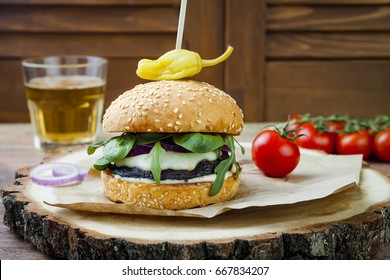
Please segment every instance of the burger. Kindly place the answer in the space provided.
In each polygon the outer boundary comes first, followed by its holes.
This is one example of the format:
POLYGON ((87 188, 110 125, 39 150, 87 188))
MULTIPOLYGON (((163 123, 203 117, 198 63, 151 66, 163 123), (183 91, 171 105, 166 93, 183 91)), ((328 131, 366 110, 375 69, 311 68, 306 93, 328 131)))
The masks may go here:
POLYGON ((110 133, 116 133, 114 137, 94 144, 88 147, 88 154, 94 153, 97 148, 103 147, 103 156, 95 162, 94 168, 101 171, 105 197, 113 201, 147 208, 176 210, 193 208, 230 200, 235 196, 239 189, 241 168, 236 160, 234 136, 239 135, 243 128, 243 114, 233 98, 221 90, 207 83, 190 80, 165 80, 140 84, 120 95, 107 109, 103 117, 103 131, 110 133))

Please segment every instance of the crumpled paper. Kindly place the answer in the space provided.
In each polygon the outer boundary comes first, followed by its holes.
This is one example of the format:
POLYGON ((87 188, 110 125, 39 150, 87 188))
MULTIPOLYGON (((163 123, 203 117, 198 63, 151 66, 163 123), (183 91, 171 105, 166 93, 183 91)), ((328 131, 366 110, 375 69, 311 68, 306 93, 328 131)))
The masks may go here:
MULTIPOLYGON (((246 151, 246 155, 240 155, 237 148, 237 158, 242 168, 240 189, 236 197, 229 201, 203 207, 183 210, 157 210, 113 202, 109 200, 104 196, 102 183, 98 172, 91 170, 82 183, 67 186, 55 187, 46 187, 38 185, 30 181, 28 185, 31 191, 39 191, 44 203, 53 206, 77 210, 96 212, 168 216, 182 216, 210 218, 230 210, 252 207, 261 207, 279 205, 290 205, 295 203, 320 199, 341 191, 358 186, 360 173, 362 165, 362 155, 343 156, 337 155, 329 155, 316 151, 301 149, 301 159, 296 169, 286 177, 278 179, 266 177, 252 162, 250 152, 250 143, 242 143, 246 151)), ((85 151, 78 151, 56 158, 51 161, 73 163, 83 167, 90 168, 95 160, 101 156, 97 150, 93 156, 88 156, 85 151)))

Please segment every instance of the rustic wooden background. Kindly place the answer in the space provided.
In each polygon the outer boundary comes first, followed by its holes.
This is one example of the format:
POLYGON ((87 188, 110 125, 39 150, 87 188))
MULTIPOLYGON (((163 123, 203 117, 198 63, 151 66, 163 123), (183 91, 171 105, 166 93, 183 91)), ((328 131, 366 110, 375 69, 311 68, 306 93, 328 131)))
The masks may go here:
MULTIPOLYGON (((236 99, 244 111, 246 121, 281 121, 286 119, 288 114, 309 112, 313 114, 348 114, 358 117, 369 117, 390 112, 390 0, 189 0, 183 47, 198 52, 205 58, 212 58, 222 53, 229 43, 236 48, 232 56, 225 64, 205 69, 195 79, 206 81, 224 89, 236 99)), ((21 76, 20 60, 25 57, 64 54, 89 54, 109 58, 108 90, 106 100, 106 106, 122 92, 143 81, 135 75, 137 62, 142 58, 156 58, 175 47, 180 0, 0 0, 0 122, 29 122, 21 76)))

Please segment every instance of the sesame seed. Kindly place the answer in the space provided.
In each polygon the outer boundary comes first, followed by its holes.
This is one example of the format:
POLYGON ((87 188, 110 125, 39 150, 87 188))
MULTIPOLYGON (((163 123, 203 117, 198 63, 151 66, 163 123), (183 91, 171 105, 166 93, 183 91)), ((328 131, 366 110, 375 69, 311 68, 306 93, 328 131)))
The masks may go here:
POLYGON ((181 112, 178 116, 179 120, 180 119, 184 116, 183 115, 181 112))
POLYGON ((159 127, 159 129, 162 133, 164 131, 162 127, 159 127))
POLYGON ((161 121, 158 119, 153 120, 157 123, 159 123, 161 121))
POLYGON ((142 115, 142 113, 138 111, 137 114, 140 118, 142 115))
POLYGON ((179 109, 177 108, 176 108, 172 111, 175 113, 177 113, 179 109))
POLYGON ((183 100, 182 103, 184 105, 187 103, 186 100, 183 100))
POLYGON ((200 110, 198 113, 199 118, 200 117, 202 116, 202 112, 200 110))
POLYGON ((172 123, 168 123, 167 126, 169 127, 173 127, 173 124, 172 123))
POLYGON ((200 120, 195 121, 199 124, 201 124, 203 122, 200 120))
POLYGON ((177 124, 175 125, 179 125, 183 124, 179 121, 174 122, 177 124))

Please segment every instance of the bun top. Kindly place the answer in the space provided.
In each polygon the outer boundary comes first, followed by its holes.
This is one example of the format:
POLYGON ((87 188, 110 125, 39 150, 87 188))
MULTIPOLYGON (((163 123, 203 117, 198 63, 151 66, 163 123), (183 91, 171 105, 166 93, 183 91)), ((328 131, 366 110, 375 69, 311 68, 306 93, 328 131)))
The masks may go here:
POLYGON ((243 128, 243 115, 241 110, 232 97, 219 89, 207 83, 189 80, 166 80, 137 85, 132 89, 125 92, 112 102, 106 111, 103 120, 103 129, 107 132, 158 132, 175 133, 194 132, 225 133, 235 135, 239 135, 243 128))

